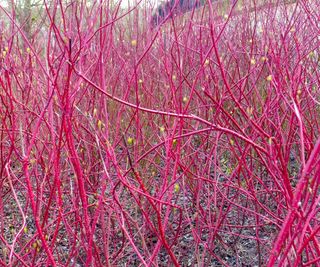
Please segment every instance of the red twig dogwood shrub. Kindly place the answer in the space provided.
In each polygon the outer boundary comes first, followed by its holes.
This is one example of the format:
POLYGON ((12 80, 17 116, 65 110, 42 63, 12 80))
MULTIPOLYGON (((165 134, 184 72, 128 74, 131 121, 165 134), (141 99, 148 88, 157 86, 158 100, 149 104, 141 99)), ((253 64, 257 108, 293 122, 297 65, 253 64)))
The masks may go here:
POLYGON ((320 7, 318 1, 239 1, 206 2, 184 14, 173 12, 178 2, 155 24, 152 18, 155 10, 141 1, 125 8, 119 3, 108 1, 45 1, 24 16, 19 8, 12 3, 8 7, 1 4, 0 29, 0 149, 0 266, 318 266, 320 259, 319 189, 320 179, 320 104, 319 83, 320 7))

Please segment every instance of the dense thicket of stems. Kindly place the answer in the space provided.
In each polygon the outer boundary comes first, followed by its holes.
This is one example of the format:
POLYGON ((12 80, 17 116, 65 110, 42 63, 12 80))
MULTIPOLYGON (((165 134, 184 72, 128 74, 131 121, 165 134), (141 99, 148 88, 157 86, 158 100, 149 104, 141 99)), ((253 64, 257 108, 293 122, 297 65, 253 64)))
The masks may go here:
MULTIPOLYGON (((161 13, 161 19, 155 24, 152 17, 156 9, 140 2, 125 8, 119 3, 102 1, 45 1, 39 6, 28 5, 28 16, 22 16, 16 5, 0 7, 0 266, 214 266, 316 266, 320 260, 319 186, 320 182, 320 102, 319 83, 320 11, 319 1, 253 1, 245 0, 208 2, 183 14, 169 10, 161 13)), ((178 2, 172 7, 179 8, 178 2)))

